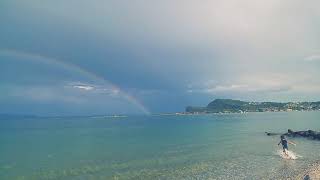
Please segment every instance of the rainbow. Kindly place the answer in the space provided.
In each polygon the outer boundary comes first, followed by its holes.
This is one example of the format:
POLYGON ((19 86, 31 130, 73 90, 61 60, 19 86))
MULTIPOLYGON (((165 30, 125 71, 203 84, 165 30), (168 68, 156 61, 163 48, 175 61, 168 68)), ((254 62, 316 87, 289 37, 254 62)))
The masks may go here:
POLYGON ((98 82, 110 85, 113 90, 119 92, 123 98, 124 98, 139 108, 142 112, 146 114, 150 114, 150 111, 135 97, 124 91, 117 86, 113 83, 100 76, 77 65, 72 63, 68 63, 54 58, 32 53, 19 51, 10 49, 0 49, 0 55, 9 56, 19 57, 19 58, 27 60, 27 59, 38 63, 44 63, 44 64, 56 66, 61 67, 72 72, 76 72, 80 74, 98 82))

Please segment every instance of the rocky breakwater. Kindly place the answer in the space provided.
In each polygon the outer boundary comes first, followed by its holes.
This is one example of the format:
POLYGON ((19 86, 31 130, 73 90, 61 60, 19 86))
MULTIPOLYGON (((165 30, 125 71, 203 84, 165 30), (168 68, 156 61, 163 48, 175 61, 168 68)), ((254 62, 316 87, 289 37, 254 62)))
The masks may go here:
POLYGON ((276 133, 266 132, 265 131, 266 135, 270 136, 277 135, 282 135, 290 137, 302 137, 318 140, 320 140, 320 132, 315 131, 311 130, 301 131, 294 131, 290 129, 289 128, 287 133, 276 133))

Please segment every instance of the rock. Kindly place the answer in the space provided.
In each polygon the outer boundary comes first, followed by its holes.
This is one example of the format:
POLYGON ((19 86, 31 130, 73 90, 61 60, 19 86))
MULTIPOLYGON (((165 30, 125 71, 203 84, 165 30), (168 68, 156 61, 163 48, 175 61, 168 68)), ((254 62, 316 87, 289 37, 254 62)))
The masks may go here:
POLYGON ((320 140, 320 132, 312 131, 314 130, 300 131, 294 131, 290 129, 288 129, 288 132, 283 134, 275 133, 265 132, 268 136, 277 135, 282 135, 292 137, 304 137, 313 139, 318 140, 320 140))
POLYGON ((279 133, 275 133, 265 132, 267 136, 282 135, 279 133))
POLYGON ((306 175, 303 180, 310 180, 310 176, 308 175, 306 175))
POLYGON ((294 132, 290 129, 288 129, 288 133, 290 134, 294 132))

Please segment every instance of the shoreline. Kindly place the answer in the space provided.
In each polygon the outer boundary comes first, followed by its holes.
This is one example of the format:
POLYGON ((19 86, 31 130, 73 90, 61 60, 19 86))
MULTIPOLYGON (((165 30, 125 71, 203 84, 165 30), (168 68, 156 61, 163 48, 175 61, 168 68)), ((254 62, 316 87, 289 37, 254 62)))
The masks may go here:
POLYGON ((151 114, 151 116, 169 116, 182 115, 180 116, 187 115, 220 115, 237 114, 243 114, 260 113, 289 113, 306 112, 320 112, 320 110, 303 110, 299 111, 261 111, 263 112, 256 111, 238 112, 205 112, 197 113, 179 112, 171 113, 155 114, 151 114))

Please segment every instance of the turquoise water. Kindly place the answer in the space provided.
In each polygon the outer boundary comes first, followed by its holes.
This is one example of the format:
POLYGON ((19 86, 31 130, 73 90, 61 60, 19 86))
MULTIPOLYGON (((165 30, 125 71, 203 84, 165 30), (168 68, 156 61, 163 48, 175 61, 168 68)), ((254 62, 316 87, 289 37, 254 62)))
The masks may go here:
POLYGON ((288 128, 295 130, 305 130, 309 129, 320 130, 320 112, 291 112, 289 113, 261 113, 210 115, 164 116, 134 116, 113 118, 107 117, 95 117, 12 119, 0 120, 0 179, 60 179, 64 180, 93 179, 278 179, 291 177, 303 170, 309 164, 320 159, 320 142, 300 138, 290 139, 297 143, 297 147, 289 146, 291 150, 302 157, 295 160, 284 160, 277 154, 279 137, 277 136, 272 137, 264 135, 264 131, 277 132, 286 132, 288 128))

